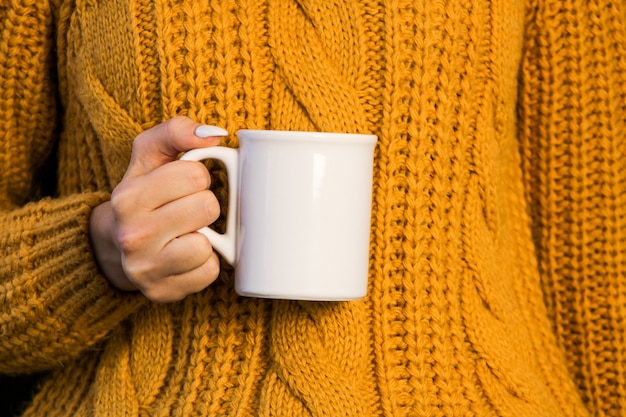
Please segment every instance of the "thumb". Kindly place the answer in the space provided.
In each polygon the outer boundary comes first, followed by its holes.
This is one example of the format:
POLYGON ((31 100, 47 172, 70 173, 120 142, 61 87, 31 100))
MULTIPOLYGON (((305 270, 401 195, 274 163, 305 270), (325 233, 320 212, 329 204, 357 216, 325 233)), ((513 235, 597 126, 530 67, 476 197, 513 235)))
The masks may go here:
POLYGON ((214 126, 202 125, 184 116, 177 116, 147 130, 140 134, 134 139, 130 163, 124 178, 144 175, 165 164, 176 160, 181 152, 185 152, 195 148, 214 146, 220 143, 220 137, 227 136, 228 132, 220 127, 214 126))

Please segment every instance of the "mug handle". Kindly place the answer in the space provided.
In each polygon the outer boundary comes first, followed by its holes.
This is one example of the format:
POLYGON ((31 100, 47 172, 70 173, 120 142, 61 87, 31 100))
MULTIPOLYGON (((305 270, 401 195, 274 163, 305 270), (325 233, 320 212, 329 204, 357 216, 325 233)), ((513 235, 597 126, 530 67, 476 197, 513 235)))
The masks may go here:
POLYGON ((238 208, 238 152, 236 149, 219 146, 200 148, 194 149, 187 152, 179 159, 184 160, 200 161, 208 159, 215 159, 221 161, 225 165, 228 177, 229 191, 228 213, 226 230, 224 234, 218 233, 206 226, 197 231, 206 236, 209 240, 214 248, 219 252, 230 265, 234 266, 236 262, 236 224, 238 208))

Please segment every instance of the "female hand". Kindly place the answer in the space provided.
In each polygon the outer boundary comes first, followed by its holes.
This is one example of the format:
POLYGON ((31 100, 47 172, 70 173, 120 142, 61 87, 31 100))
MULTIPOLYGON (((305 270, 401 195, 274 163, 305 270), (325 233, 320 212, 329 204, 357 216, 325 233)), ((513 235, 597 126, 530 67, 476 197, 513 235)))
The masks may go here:
POLYGON ((185 117, 175 117, 138 135, 133 143, 131 160, 123 179, 113 191, 110 201, 102 204, 93 210, 90 221, 91 239, 97 261, 102 271, 112 285, 120 289, 129 291, 138 289, 150 300, 158 302, 172 302, 204 289, 216 279, 219 273, 219 261, 209 241, 195 230, 214 222, 221 211, 214 195, 208 188, 211 178, 205 166, 201 162, 176 160, 179 154, 194 148, 217 145, 227 132, 221 128, 210 126, 203 126, 185 117))

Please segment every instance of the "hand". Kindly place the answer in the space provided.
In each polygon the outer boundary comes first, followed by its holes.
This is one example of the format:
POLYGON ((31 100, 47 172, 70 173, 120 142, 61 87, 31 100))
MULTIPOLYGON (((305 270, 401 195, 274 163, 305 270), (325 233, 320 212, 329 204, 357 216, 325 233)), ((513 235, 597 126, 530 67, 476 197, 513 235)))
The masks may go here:
POLYGON ((90 219, 90 232, 96 259, 103 273, 113 286, 125 291, 139 290, 150 300, 158 302, 170 302, 179 300, 192 293, 200 291, 212 283, 219 275, 219 261, 209 241, 195 230, 214 222, 219 217, 220 209, 215 196, 208 188, 211 180, 207 170, 201 162, 176 160, 179 154, 194 148, 217 145, 226 133, 222 128, 204 126, 196 132, 199 124, 185 117, 176 117, 142 133, 134 140, 130 163, 123 179, 113 191, 110 202, 104 203, 94 209, 90 219))

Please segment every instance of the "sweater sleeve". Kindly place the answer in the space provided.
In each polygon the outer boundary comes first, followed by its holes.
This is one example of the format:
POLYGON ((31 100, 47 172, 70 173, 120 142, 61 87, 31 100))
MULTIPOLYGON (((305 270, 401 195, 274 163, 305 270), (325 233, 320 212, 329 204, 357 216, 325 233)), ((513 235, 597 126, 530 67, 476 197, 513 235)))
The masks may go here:
POLYGON ((100 274, 92 254, 88 232, 88 223, 91 209, 109 198, 108 193, 95 191, 57 199, 41 197, 40 188, 42 167, 52 155, 58 132, 53 22, 50 6, 47 1, 14 0, 0 5, 0 156, 1 160, 0 179, 0 373, 25 373, 49 369, 75 357, 98 342, 142 303, 140 296, 116 292, 100 274))
POLYGON ((626 1, 603 1, 548 0, 534 1, 527 15, 527 37, 521 75, 520 106, 520 139, 526 188, 545 295, 557 337, 563 347, 572 375, 589 407, 599 414, 612 415, 624 407, 626 388, 626 129, 626 1))

